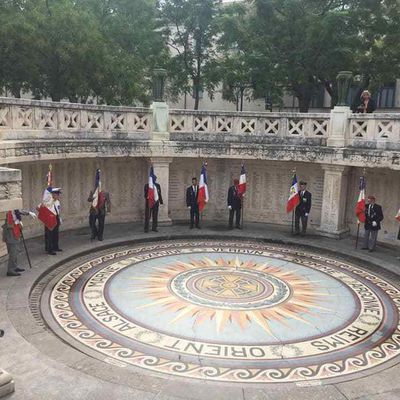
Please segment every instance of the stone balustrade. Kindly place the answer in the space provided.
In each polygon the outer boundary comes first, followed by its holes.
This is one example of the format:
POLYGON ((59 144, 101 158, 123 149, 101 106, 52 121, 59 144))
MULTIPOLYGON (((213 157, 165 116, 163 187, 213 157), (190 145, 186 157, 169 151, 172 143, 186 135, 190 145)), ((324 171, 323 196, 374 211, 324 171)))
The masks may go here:
POLYGON ((67 138, 116 137, 127 137, 142 139, 148 139, 152 128, 151 110, 147 108, 139 108, 93 105, 69 103, 58 103, 46 101, 39 101, 22 99, 0 98, 0 131, 3 139, 55 138, 67 138))
POLYGON ((216 111, 171 110, 169 128, 170 133, 214 133, 222 135, 228 135, 232 134, 243 135, 263 135, 272 137, 303 138, 327 138, 329 133, 328 130, 330 117, 328 113, 275 113, 234 112, 216 111))
POLYGON ((375 113, 371 114, 351 114, 349 120, 348 135, 346 139, 347 145, 350 146, 362 148, 372 148, 392 150, 400 150, 400 113, 375 113))
MULTIPOLYGON (((0 98, 0 138, 7 140, 54 139, 84 139, 98 138, 150 140, 154 129, 154 116, 151 108, 94 105, 7 98, 0 98)), ((244 138, 248 141, 271 143, 287 142, 291 143, 324 146, 329 146, 329 139, 332 135, 331 113, 254 112, 199 111, 189 110, 169 110, 168 130, 171 140, 218 140, 225 141, 230 138, 233 142, 244 138)), ((353 114, 347 113, 345 117, 343 140, 339 140, 343 147, 396 150, 400 150, 400 113, 353 114)))

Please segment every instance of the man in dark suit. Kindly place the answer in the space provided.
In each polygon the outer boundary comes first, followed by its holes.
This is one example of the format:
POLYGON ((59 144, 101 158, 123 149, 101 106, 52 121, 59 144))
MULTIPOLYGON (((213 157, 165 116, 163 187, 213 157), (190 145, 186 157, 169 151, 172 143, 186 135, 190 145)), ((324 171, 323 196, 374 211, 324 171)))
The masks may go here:
POLYGON ((234 185, 229 188, 228 192, 228 196, 227 200, 229 212, 229 229, 233 229, 233 219, 236 212, 235 224, 236 228, 241 229, 240 221, 241 217, 242 199, 241 194, 240 196, 238 187, 239 183, 238 178, 233 180, 234 185))
POLYGON ((190 210, 190 229, 193 229, 194 225, 196 228, 200 229, 199 221, 199 217, 198 194, 198 189, 197 180, 194 176, 192 179, 192 185, 187 188, 186 193, 186 202, 187 206, 190 210))
POLYGON ((149 232, 149 222, 151 216, 152 222, 152 231, 158 232, 157 225, 158 227, 158 217, 159 205, 163 203, 161 192, 161 188, 159 184, 155 182, 156 178, 157 177, 153 177, 154 184, 157 190, 159 199, 155 202, 154 206, 150 209, 148 194, 148 182, 144 186, 145 209, 145 221, 144 232, 149 232))
POLYGON ((56 252, 60 252, 63 250, 59 246, 59 228, 62 224, 61 213, 61 206, 60 202, 61 188, 51 188, 51 199, 48 204, 48 207, 56 217, 57 224, 51 231, 45 226, 45 249, 48 254, 52 255, 56 255, 56 252))
POLYGON ((303 181, 300 181, 300 188, 299 193, 300 201, 298 205, 295 210, 295 233, 296 235, 300 234, 300 220, 302 227, 302 234, 306 233, 308 218, 311 208, 311 201, 312 197, 310 192, 306 190, 307 182, 303 181))
POLYGON ((378 232, 381 228, 381 222, 384 218, 381 206, 375 203, 376 200, 374 196, 368 196, 367 201, 365 208, 365 227, 364 246, 361 250, 369 250, 369 252, 374 252, 376 245, 378 232))
MULTIPOLYGON (((96 208, 91 205, 89 213, 89 225, 91 229, 91 240, 98 238, 99 242, 103 240, 103 235, 105 222, 105 218, 106 214, 111 212, 111 206, 110 197, 109 193, 104 191, 100 191, 98 195, 98 202, 96 208), (98 226, 96 225, 96 221, 98 221, 98 226)), ((88 202, 93 203, 94 197, 94 192, 90 191, 88 198, 88 202)))

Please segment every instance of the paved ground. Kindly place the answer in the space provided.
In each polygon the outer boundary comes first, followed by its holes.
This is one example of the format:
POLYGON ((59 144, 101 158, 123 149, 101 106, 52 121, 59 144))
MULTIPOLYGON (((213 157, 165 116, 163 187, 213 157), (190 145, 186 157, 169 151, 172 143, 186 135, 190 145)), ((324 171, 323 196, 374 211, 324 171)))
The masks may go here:
POLYGON ((64 252, 57 256, 44 255, 42 240, 34 239, 28 241, 33 268, 17 278, 5 278, 5 265, 3 265, 0 280, 0 327, 6 331, 6 336, 0 339, 0 366, 12 374, 16 382, 16 392, 7 398, 14 399, 144 399, 164 400, 181 399, 239 399, 243 400, 274 399, 333 399, 356 399, 387 400, 400 398, 400 367, 391 364, 370 376, 327 385, 322 381, 302 382, 297 384, 273 385, 264 386, 259 384, 254 386, 186 380, 145 371, 137 368, 133 370, 101 361, 70 347, 46 329, 32 313, 29 307, 30 290, 37 279, 58 262, 71 260, 75 255, 126 241, 150 239, 154 240, 175 237, 184 238, 192 236, 217 237, 258 238, 315 247, 350 259, 354 257, 361 258, 368 268, 397 284, 397 275, 400 270, 400 264, 395 250, 381 248, 373 254, 354 250, 354 241, 350 239, 338 241, 311 235, 293 238, 281 227, 257 224, 249 224, 244 231, 228 231, 221 225, 207 225, 200 231, 192 231, 183 226, 160 228, 160 233, 142 234, 142 226, 123 225, 107 226, 106 239, 102 242, 90 242, 87 229, 62 234, 61 242, 64 252))

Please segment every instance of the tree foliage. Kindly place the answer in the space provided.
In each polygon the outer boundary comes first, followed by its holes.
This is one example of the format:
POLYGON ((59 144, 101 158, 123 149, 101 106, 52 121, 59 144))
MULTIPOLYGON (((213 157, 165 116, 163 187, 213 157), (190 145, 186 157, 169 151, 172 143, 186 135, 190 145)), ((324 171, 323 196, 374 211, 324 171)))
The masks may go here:
POLYGON ((171 50, 171 57, 169 66, 171 82, 171 89, 173 94, 190 93, 192 89, 195 100, 194 108, 198 109, 201 94, 203 90, 207 90, 211 98, 219 79, 216 74, 217 58, 215 44, 218 33, 216 21, 221 0, 165 0, 160 3, 160 20, 167 43, 171 50))
POLYGON ((17 96, 24 90, 32 92, 36 98, 49 97, 56 101, 67 98, 71 101, 85 101, 89 98, 96 98, 101 102, 117 104, 133 104, 137 102, 147 103, 149 99, 149 77, 157 59, 162 64, 166 54, 165 46, 161 34, 157 32, 155 0, 8 0, 3 3, 0 18, 0 49, 3 58, 0 73, 0 85, 17 96))

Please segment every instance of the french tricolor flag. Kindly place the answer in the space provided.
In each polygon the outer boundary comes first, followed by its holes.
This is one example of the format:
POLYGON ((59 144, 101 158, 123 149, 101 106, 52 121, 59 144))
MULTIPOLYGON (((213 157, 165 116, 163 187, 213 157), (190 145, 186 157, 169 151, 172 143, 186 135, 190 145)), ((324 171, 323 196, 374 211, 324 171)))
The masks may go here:
POLYGON ((150 209, 151 208, 153 208, 156 202, 160 201, 159 200, 158 192, 155 184, 156 178, 154 171, 153 166, 151 166, 149 175, 148 186, 148 191, 147 195, 150 209))
POLYGON ((99 169, 96 170, 95 179, 95 188, 93 194, 92 208, 97 208, 99 204, 99 195, 101 191, 101 177, 100 179, 101 170, 99 169))
POLYGON ((207 184, 206 165, 208 164, 204 163, 202 167, 200 176, 199 185, 198 200, 199 210, 201 213, 205 206, 205 205, 209 200, 209 196, 207 184))
POLYGON ((244 164, 242 164, 241 169, 241 171, 239 179, 238 192, 239 196, 243 196, 246 191, 247 186, 246 179, 246 173, 244 164))
POLYGON ((290 188, 289 197, 287 203, 286 209, 287 213, 291 212, 300 202, 300 198, 299 193, 297 179, 296 174, 294 174, 292 181, 292 183, 290 188))
POLYGON ((364 175, 360 177, 359 185, 359 189, 360 191, 358 199, 355 210, 355 212, 359 222, 364 223, 365 221, 365 180, 364 175))
POLYGON ((395 217, 396 220, 400 222, 400 209, 399 209, 395 217))
POLYGON ((41 205, 38 208, 38 218, 49 230, 53 230, 57 223, 56 212, 54 208, 54 204, 52 196, 52 191, 53 179, 52 166, 53 165, 49 164, 49 169, 46 177, 47 179, 47 187, 44 191, 41 205))

